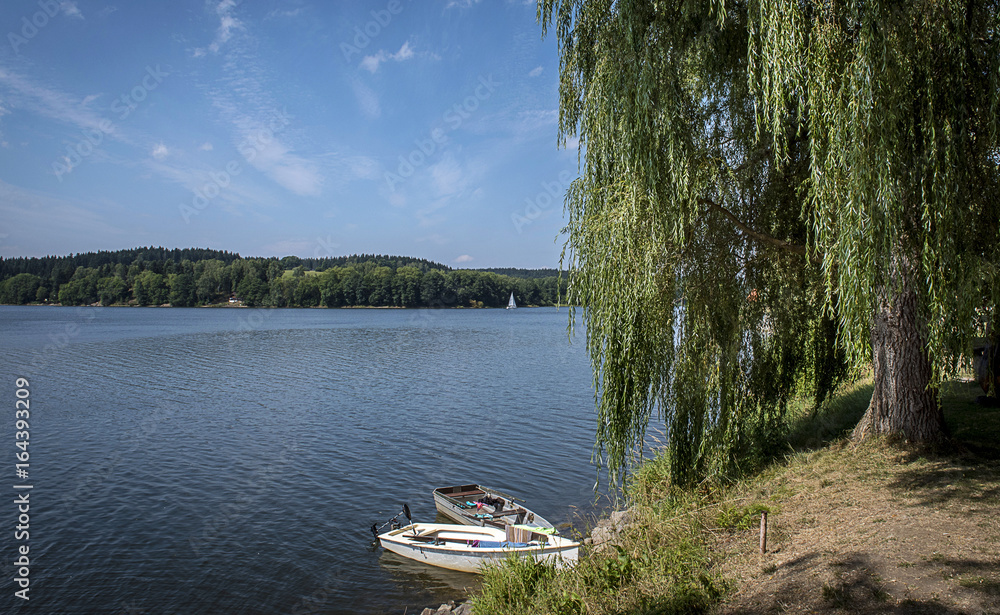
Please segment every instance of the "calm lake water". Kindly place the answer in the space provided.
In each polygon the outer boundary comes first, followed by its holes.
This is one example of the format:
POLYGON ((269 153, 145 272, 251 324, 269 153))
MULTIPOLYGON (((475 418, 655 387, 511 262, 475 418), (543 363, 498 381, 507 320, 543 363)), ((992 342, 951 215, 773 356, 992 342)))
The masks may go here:
POLYGON ((525 498, 529 506, 558 525, 592 512, 596 474, 590 460, 594 437, 593 390, 582 330, 569 343, 566 310, 290 310, 0 307, 0 397, 6 400, 0 422, 7 506, 0 507, 0 555, 4 565, 0 611, 34 613, 400 613, 464 597, 479 577, 436 569, 373 548, 370 525, 386 521, 407 502, 415 520, 434 521, 433 487, 476 481, 525 498), (15 477, 15 378, 30 381, 30 478, 15 477), (22 544, 30 546, 30 602, 15 598, 11 564, 22 544), (15 540, 17 484, 31 484, 29 541, 15 540))

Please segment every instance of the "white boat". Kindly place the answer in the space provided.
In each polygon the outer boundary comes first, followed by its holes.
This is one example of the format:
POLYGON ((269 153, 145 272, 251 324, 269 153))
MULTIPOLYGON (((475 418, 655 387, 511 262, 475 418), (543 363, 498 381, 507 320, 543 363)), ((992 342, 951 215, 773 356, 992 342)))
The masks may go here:
POLYGON ((467 525, 490 526, 502 529, 509 525, 521 524, 551 530, 546 533, 554 533, 554 525, 526 507, 515 504, 513 497, 493 489, 476 484, 468 484, 436 488, 433 493, 436 508, 439 512, 455 522, 467 525))
POLYGON ((513 291, 510 296, 508 304, 505 309, 513 309, 517 307, 514 297, 513 291))
POLYGON ((578 559, 579 543, 560 537, 532 531, 531 528, 510 526, 506 529, 445 524, 414 523, 378 536, 380 544, 387 550, 407 558, 447 569, 479 574, 487 563, 501 561, 511 553, 551 563, 558 567, 573 565, 578 559))

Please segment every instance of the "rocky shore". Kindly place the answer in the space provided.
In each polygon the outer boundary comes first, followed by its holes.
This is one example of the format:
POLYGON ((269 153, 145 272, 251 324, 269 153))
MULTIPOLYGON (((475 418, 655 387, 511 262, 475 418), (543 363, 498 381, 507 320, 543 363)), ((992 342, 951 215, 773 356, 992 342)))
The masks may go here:
POLYGON ((436 609, 429 607, 424 609, 420 615, 472 615, 472 607, 471 603, 456 604, 453 600, 449 602, 441 605, 436 609))
POLYGON ((589 537, 585 538, 582 542, 584 546, 595 552, 599 552, 615 543, 618 535, 626 529, 633 521, 633 514, 631 509, 612 511, 608 516, 599 520, 592 530, 589 537))

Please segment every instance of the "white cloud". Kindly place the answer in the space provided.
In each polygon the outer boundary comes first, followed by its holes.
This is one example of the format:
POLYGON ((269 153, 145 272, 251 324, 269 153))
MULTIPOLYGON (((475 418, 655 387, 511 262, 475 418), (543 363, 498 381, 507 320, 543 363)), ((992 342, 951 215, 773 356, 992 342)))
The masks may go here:
POLYGON ((544 70, 542 66, 539 66, 529 72, 529 76, 533 78, 541 75, 543 71, 544 70))
POLYGON ((274 181, 297 195, 304 196, 314 196, 320 194, 323 181, 321 176, 313 165, 301 157, 295 156, 285 156, 281 162, 265 170, 274 181))
POLYGON ((80 104, 80 99, 76 96, 69 95, 36 83, 28 79, 0 68, 0 85, 7 87, 13 96, 6 99, 5 103, 13 107, 19 107, 49 119, 71 124, 81 129, 103 131, 109 127, 111 135, 116 133, 109 121, 90 111, 80 104))
POLYGON ((256 154, 250 162, 255 167, 281 186, 298 195, 305 196, 312 196, 320 194, 323 178, 314 163, 291 152, 290 148, 275 138, 263 147, 256 150, 256 154))
POLYGON ((374 179, 379 177, 380 166, 374 159, 364 156, 356 156, 349 159, 347 163, 350 169, 352 177, 360 179, 374 179))
MULTIPOLYGON (((232 38, 234 31, 244 29, 243 23, 233 15, 233 11, 236 6, 235 0, 221 0, 215 7, 215 11, 220 21, 214 40, 208 45, 207 50, 213 53, 218 53, 222 46, 232 38)), ((192 53, 193 57, 202 57, 206 55, 206 48, 195 48, 192 53)))
POLYGON ((211 151, 214 149, 212 143, 208 142, 204 142, 199 148, 199 150, 204 151, 211 151))
POLYGON ((530 135, 534 136, 548 131, 554 136, 556 132, 555 128, 558 124, 559 113, 557 109, 543 110, 527 110, 517 113, 515 122, 513 123, 512 127, 517 133, 530 135))
POLYGON ((407 40, 396 53, 390 54, 383 50, 379 50, 376 54, 364 57, 360 63, 360 67, 365 69, 374 74, 378 69, 381 63, 388 61, 392 61, 401 62, 413 58, 415 54, 413 49, 407 40))
POLYGON ((482 0, 449 0, 445 7, 446 9, 455 8, 469 8, 474 5, 479 3, 482 0))
POLYGON ((454 194, 464 189, 466 183, 462 169, 458 162, 451 156, 446 156, 445 158, 431 167, 431 175, 436 194, 444 196, 454 194))
POLYGON ((157 160, 160 161, 164 160, 169 154, 169 150, 162 142, 155 145, 151 153, 152 157, 157 160))
POLYGON ((453 260, 454 263, 459 264, 467 263, 475 260, 475 258, 467 254, 463 254, 453 260))
POLYGON ((66 0, 60 3, 59 7, 65 16, 80 19, 85 19, 78 7, 76 1, 66 0))
POLYGON ((285 10, 275 9, 270 12, 267 16, 268 19, 279 17, 296 17, 304 11, 304 7, 300 7, 290 10, 285 10))

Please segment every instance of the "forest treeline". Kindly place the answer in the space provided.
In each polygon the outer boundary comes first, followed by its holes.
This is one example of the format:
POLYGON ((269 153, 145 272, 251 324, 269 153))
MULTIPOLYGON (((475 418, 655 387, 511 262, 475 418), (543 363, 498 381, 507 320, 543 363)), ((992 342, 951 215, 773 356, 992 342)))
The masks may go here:
POLYGON ((269 307, 502 307, 513 293, 519 305, 556 305, 565 293, 565 282, 556 274, 538 278, 536 270, 507 270, 514 276, 479 270, 456 270, 432 261, 399 256, 359 255, 314 259, 289 256, 282 258, 243 258, 239 254, 203 249, 138 248, 113 252, 97 252, 57 257, 0 259, 0 304, 59 303, 65 305, 123 305, 193 307, 239 300, 243 305, 269 307))

